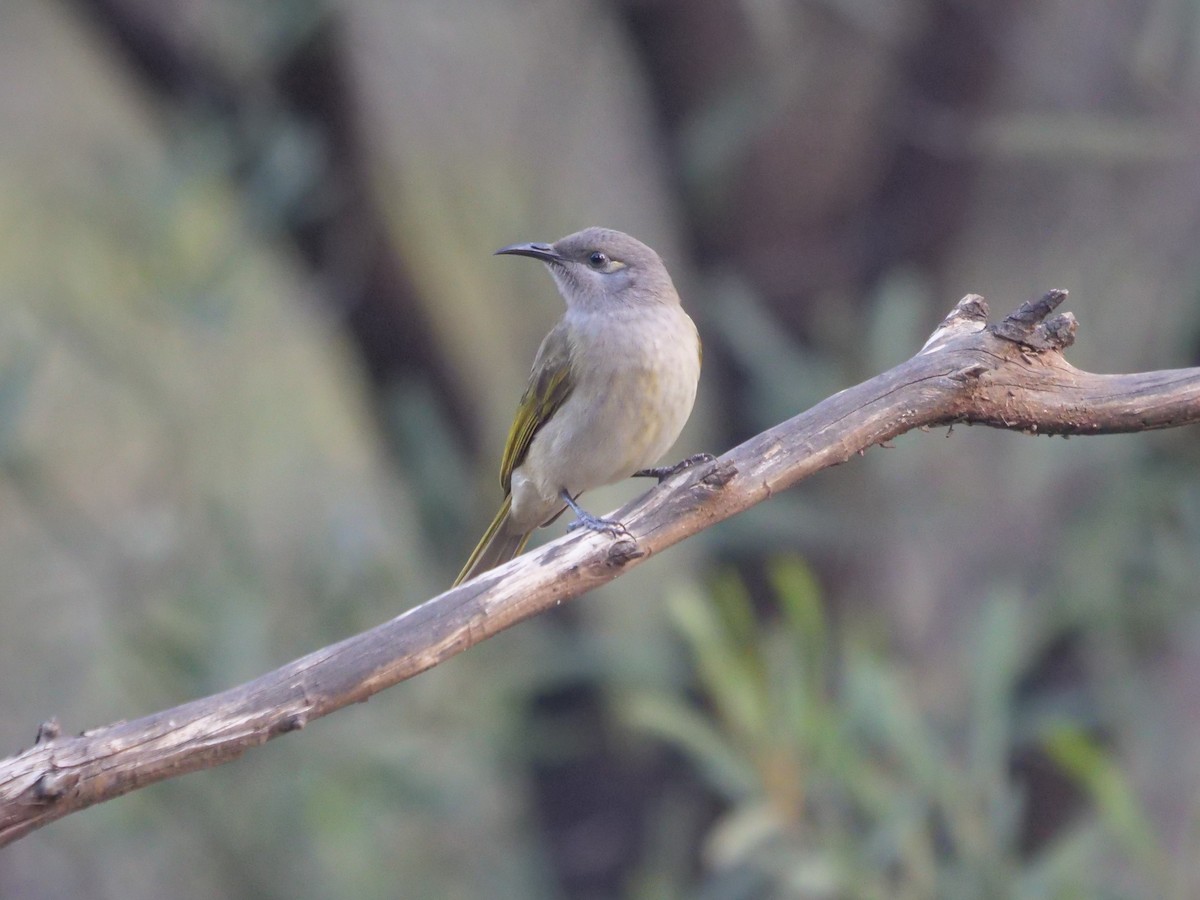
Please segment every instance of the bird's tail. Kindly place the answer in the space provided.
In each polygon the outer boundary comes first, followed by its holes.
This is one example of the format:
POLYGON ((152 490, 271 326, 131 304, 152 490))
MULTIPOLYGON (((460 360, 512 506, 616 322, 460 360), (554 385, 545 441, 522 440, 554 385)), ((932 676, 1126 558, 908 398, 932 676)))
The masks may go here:
POLYGON ((506 527, 511 505, 511 495, 506 497, 498 512, 469 558, 463 569, 455 580, 452 586, 456 586, 476 575, 511 559, 520 553, 529 539, 532 532, 518 533, 512 532, 506 527))

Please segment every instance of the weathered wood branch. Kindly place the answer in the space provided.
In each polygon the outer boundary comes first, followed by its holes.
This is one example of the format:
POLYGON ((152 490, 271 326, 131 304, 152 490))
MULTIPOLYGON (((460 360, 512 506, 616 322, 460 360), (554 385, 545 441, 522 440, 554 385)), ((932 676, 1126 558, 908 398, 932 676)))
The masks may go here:
POLYGON ((67 737, 45 726, 33 747, 0 763, 0 846, 55 819, 154 782, 232 760, 248 749, 415 675, 525 619, 587 591, 679 541, 756 504, 814 474, 914 428, 966 422, 1044 434, 1095 434, 1151 430, 1200 422, 1200 368, 1121 375, 1096 375, 1073 368, 1061 355, 1074 339, 1075 321, 1069 314, 1050 316, 1066 294, 1058 290, 1025 305, 998 325, 987 328, 984 299, 973 295, 962 299, 918 354, 897 367, 834 396, 707 463, 672 478, 618 512, 632 538, 575 533, 552 542, 370 630, 310 654, 241 686, 158 713, 67 737))

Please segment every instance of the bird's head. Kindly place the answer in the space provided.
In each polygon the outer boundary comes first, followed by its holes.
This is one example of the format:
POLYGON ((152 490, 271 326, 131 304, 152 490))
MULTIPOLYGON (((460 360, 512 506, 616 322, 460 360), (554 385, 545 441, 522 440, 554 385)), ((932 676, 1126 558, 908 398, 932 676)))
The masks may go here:
POLYGON ((616 304, 631 305, 679 302, 677 293, 661 259, 654 250, 629 235, 608 228, 590 227, 551 243, 524 243, 511 245, 496 251, 496 255, 520 255, 540 260, 547 265, 569 308, 600 309, 616 304))

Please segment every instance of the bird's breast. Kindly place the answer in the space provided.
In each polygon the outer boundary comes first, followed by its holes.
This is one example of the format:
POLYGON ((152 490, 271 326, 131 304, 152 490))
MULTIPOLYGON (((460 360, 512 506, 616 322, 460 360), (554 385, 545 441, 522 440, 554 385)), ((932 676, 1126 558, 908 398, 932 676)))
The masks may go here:
POLYGON ((564 489, 574 495, 621 480, 657 462, 676 440, 688 419, 695 399, 700 366, 699 343, 694 323, 678 306, 662 306, 617 314, 568 317, 573 390, 565 402, 535 435, 524 460, 513 473, 513 516, 533 528, 562 505, 557 495, 564 489))
POLYGON ((574 474, 576 485, 585 490, 623 478, 657 461, 676 440, 690 414, 694 402, 700 367, 698 338, 692 320, 677 306, 654 307, 599 322, 584 322, 573 337, 572 370, 578 381, 572 399, 578 398, 577 416, 588 419, 569 439, 579 456, 588 456, 591 465, 574 474), (596 447, 596 453, 586 453, 581 443, 596 447))

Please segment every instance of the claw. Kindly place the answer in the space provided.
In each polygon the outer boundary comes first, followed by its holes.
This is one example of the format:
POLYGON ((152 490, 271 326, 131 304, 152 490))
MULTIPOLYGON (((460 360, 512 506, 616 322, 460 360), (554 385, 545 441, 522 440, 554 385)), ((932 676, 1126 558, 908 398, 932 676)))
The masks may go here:
POLYGON ((626 536, 630 534, 624 524, 619 521, 602 518, 589 513, 577 504, 575 500, 564 490, 560 495, 576 515, 576 520, 570 523, 566 529, 570 532, 580 528, 616 536, 626 536))
POLYGON ((620 521, 598 517, 585 512, 577 514, 577 518, 566 526, 568 531, 573 531, 583 528, 589 530, 610 534, 614 536, 622 536, 630 534, 627 529, 620 521))

